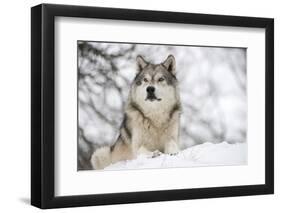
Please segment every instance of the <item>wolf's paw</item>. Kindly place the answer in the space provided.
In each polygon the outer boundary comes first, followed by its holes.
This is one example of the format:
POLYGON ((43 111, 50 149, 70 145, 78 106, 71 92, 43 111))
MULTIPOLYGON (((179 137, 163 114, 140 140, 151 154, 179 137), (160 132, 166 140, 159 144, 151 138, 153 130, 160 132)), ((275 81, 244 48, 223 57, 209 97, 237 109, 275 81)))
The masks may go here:
POLYGON ((152 152, 152 158, 155 158, 161 155, 162 153, 158 150, 156 150, 152 152))
POLYGON ((165 145, 165 150, 164 150, 166 154, 169 154, 170 156, 177 155, 179 152, 179 148, 177 144, 178 143, 172 142, 170 142, 165 145))
POLYGON ((169 153, 170 156, 175 156, 180 152, 176 152, 174 153, 169 153))

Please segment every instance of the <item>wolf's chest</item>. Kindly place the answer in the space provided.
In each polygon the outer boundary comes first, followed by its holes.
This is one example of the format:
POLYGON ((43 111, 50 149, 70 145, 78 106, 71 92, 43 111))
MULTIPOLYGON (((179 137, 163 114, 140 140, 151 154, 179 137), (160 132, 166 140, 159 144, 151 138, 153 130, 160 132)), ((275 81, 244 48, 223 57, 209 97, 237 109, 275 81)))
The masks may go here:
POLYGON ((157 150, 162 151, 164 150, 165 143, 169 140, 169 128, 168 124, 163 125, 159 126, 156 126, 147 120, 144 121, 144 122, 137 127, 137 132, 139 143, 146 148, 151 151, 157 150))

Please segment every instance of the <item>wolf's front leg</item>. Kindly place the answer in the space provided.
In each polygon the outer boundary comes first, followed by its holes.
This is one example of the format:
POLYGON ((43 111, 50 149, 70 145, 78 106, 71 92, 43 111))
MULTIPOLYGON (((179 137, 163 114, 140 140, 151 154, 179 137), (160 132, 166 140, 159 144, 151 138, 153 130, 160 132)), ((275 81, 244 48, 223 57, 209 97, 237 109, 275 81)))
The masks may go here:
POLYGON ((147 149, 143 146, 140 146, 137 151, 137 155, 151 155, 152 152, 147 149))
POLYGON ((157 150, 153 151, 150 151, 143 146, 141 146, 138 150, 138 155, 146 155, 148 157, 153 158, 157 157, 161 155, 161 152, 157 150))
POLYGON ((174 113, 172 118, 173 122, 170 125, 169 131, 167 131, 167 135, 166 142, 164 145, 164 153, 168 154, 173 155, 177 154, 179 151, 179 112, 175 113, 174 113))
POLYGON ((143 140, 143 134, 142 130, 138 129, 135 129, 135 131, 133 131, 132 140, 132 151, 134 158, 136 158, 140 155, 144 155, 151 158, 159 156, 161 153, 161 152, 157 150, 153 151, 150 150, 144 145, 143 140))
POLYGON ((164 152, 167 154, 174 155, 178 153, 179 152, 179 148, 177 143, 175 141, 171 141, 167 143, 166 143, 164 148, 164 152))
POLYGON ((158 156, 161 155, 161 152, 157 150, 152 152, 142 145, 134 144, 135 145, 131 148, 133 148, 134 158, 137 158, 137 156, 142 155, 144 155, 150 158, 153 158, 158 156))

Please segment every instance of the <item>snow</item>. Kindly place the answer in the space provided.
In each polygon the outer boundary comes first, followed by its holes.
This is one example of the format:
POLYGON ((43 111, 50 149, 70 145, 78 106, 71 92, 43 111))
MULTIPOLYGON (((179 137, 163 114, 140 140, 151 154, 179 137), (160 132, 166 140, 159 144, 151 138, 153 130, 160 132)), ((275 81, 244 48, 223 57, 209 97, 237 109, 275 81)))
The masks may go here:
POLYGON ((128 161, 122 161, 112 164, 105 168, 105 170, 122 170, 137 169, 160 168, 185 167, 220 166, 224 166, 243 165, 247 164, 247 143, 240 143, 232 144, 225 142, 217 143, 217 144, 206 142, 205 143, 191 147, 181 151, 176 155, 163 154, 157 157, 153 158, 148 157, 144 155, 141 155, 136 159, 128 161))

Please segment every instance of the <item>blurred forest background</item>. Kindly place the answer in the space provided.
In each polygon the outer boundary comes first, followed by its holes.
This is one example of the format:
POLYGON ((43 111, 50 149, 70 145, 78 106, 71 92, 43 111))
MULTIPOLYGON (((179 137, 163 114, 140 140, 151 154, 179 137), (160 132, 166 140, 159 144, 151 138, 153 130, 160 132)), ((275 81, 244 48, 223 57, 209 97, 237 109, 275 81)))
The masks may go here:
POLYGON ((246 48, 230 48, 187 46, 110 43, 106 43, 79 41, 78 46, 78 111, 79 115, 78 134, 78 170, 85 170, 92 169, 90 158, 95 149, 104 145, 109 145, 115 142, 123 117, 123 113, 131 83, 136 73, 136 56, 140 54, 148 61, 155 63, 161 63, 170 53, 176 57, 177 77, 179 81, 180 94, 183 108, 180 136, 181 147, 185 148, 206 142, 218 143, 224 141, 231 143, 245 143, 247 134, 247 84, 246 61, 246 48))

